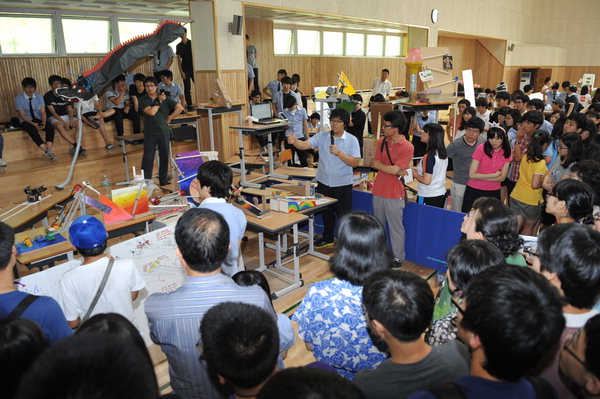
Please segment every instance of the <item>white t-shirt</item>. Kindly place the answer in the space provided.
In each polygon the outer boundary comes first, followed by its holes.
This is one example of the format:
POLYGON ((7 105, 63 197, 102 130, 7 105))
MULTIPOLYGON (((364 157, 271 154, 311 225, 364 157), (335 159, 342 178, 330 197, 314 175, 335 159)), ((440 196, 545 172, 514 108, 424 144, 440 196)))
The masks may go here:
MULTIPOLYGON (((59 283, 59 303, 68 321, 73 321, 84 317, 99 287, 107 267, 109 258, 105 257, 88 265, 80 265, 64 274, 59 283)), ((125 317, 134 324, 134 316, 131 293, 142 289, 147 284, 131 259, 120 259, 115 261, 107 282, 99 299, 90 316, 102 313, 116 313, 125 317)), ((81 259, 74 262, 82 263, 81 259)))
POLYGON ((440 159, 437 154, 433 158, 429 155, 427 155, 419 162, 417 169, 418 173, 423 176, 428 173, 432 175, 432 182, 428 185, 419 182, 417 195, 421 197, 437 197, 446 193, 446 188, 445 184, 446 180, 446 174, 448 162, 448 158, 440 159))
POLYGON ((489 121, 490 119, 491 112, 488 110, 487 110, 482 114, 480 114, 477 110, 476 115, 476 116, 482 119, 485 123, 485 129, 489 129, 490 127, 491 126, 489 121))
POLYGON ((372 94, 373 96, 379 93, 383 95, 384 97, 388 97, 389 96, 391 91, 392 85, 390 81, 386 79, 383 83, 380 78, 376 78, 373 82, 372 89, 372 94))

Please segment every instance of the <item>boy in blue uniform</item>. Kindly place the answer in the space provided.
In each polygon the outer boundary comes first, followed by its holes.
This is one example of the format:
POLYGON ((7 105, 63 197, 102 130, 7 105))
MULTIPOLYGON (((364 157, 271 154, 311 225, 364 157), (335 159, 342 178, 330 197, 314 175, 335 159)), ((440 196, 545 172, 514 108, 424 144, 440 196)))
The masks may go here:
MULTIPOLYGON (((300 140, 304 140, 308 139, 308 123, 307 121, 308 117, 305 108, 299 108, 295 97, 290 96, 285 99, 284 105, 283 114, 290 123, 285 132, 286 138, 293 133, 300 140)), ((285 148, 292 148, 292 160, 288 161, 288 166, 297 166, 294 162, 295 154, 297 154, 300 162, 300 167, 306 167, 308 166, 306 150, 296 150, 292 145, 285 142, 285 148)))
POLYGON ((38 147, 44 152, 44 156, 51 160, 55 160, 55 155, 52 151, 54 136, 54 128, 47 121, 44 99, 40 94, 36 93, 37 83, 32 77, 27 77, 22 80, 22 85, 24 92, 16 96, 15 100, 15 104, 21 124, 21 128, 25 130, 38 147), (39 135, 43 129, 46 133, 44 141, 39 135))
POLYGON ((159 73, 161 82, 158 84, 158 88, 159 94, 163 90, 169 92, 169 96, 177 103, 182 105, 184 108, 184 113, 187 108, 187 105, 182 88, 175 82, 173 82, 173 75, 172 71, 168 70, 164 70, 159 73))

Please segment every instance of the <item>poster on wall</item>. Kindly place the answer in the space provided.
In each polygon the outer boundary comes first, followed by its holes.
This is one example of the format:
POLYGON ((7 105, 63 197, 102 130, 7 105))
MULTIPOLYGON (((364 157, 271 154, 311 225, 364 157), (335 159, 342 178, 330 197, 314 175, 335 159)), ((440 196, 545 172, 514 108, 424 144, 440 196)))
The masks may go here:
POLYGON ((453 69, 453 58, 451 55, 445 54, 443 56, 443 68, 445 71, 449 71, 453 69))

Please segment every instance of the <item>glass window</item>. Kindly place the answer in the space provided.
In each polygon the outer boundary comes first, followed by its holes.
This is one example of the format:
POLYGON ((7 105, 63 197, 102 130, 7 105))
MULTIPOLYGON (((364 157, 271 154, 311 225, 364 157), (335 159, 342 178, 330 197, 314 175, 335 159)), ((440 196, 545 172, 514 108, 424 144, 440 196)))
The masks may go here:
POLYGON ((291 29, 274 29, 274 53, 277 54, 285 54, 283 55, 293 54, 293 35, 291 29))
POLYGON ((397 36, 386 36, 385 51, 385 56, 388 57, 400 56, 401 54, 401 37, 397 36))
POLYGON ((375 35, 367 34, 367 40, 366 55, 368 56, 379 57, 383 56, 383 35, 375 35))
POLYGON ((108 20, 87 19, 62 18, 62 23, 66 48, 67 53, 106 53, 111 49, 109 22, 108 20))
POLYGON ((323 55, 343 55, 343 48, 344 50, 343 41, 343 32, 333 32, 323 31, 323 55))
POLYGON ((3 26, 0 30, 0 45, 3 54, 42 54, 55 53, 55 47, 54 36, 51 17, 7 17, 0 17, 0 26, 3 26))
POLYGON ((317 55, 321 54, 320 47, 320 32, 312 30, 297 30, 297 38, 298 42, 297 44, 298 54, 302 54, 317 55))
POLYGON ((346 50, 345 52, 347 56, 364 56, 364 34, 346 33, 346 50))
POLYGON ((122 43, 137 36, 140 36, 152 33, 156 29, 157 25, 157 21, 126 21, 118 20, 119 39, 122 43))

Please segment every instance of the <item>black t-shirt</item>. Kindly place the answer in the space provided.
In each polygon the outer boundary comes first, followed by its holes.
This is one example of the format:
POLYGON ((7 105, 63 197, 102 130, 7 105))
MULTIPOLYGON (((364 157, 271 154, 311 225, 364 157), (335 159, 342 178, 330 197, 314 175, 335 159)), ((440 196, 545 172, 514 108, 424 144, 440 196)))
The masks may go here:
POLYGON ((568 111, 569 107, 569 103, 574 103, 573 112, 578 112, 584 107, 580 105, 576 94, 572 94, 572 95, 567 96, 565 100, 565 111, 568 111))
POLYGON ((47 107, 51 105, 59 116, 68 115, 68 111, 69 101, 60 97, 55 94, 53 90, 49 91, 43 96, 45 105, 47 107))
POLYGON ((184 72, 193 72, 193 62, 192 53, 191 40, 188 40, 186 43, 181 42, 177 44, 176 49, 176 54, 181 57, 182 63, 182 68, 184 72))
POLYGON ((130 98, 134 97, 134 96, 138 98, 138 99, 145 95, 146 95, 146 93, 145 89, 141 92, 138 91, 135 84, 131 84, 129 87, 129 94, 130 98))
POLYGON ((351 117, 352 122, 354 126, 349 126, 345 129, 359 140, 359 144, 363 142, 363 134, 364 128, 366 121, 366 114, 360 109, 352 112, 351 117))

